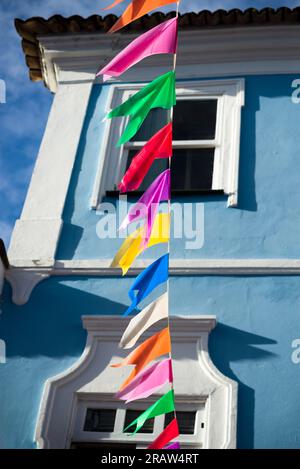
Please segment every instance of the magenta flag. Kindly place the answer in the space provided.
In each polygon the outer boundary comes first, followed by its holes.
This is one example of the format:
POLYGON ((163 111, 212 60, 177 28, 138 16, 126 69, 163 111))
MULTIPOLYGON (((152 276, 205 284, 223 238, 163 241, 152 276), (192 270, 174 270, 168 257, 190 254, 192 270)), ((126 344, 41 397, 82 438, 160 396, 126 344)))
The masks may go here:
POLYGON ((164 447, 163 449, 172 450, 180 449, 180 443, 178 442, 174 442, 176 443, 172 443, 164 447))
POLYGON ((170 199, 170 170, 167 169, 157 177, 145 192, 136 204, 131 207, 126 217, 119 228, 124 230, 129 224, 142 218, 146 218, 146 228, 143 237, 142 247, 146 246, 150 238, 153 225, 159 205, 160 201, 165 201, 170 199))
POLYGON ((155 363, 150 367, 145 370, 140 372, 125 388, 119 391, 116 395, 116 397, 127 402, 130 402, 139 399, 146 398, 151 395, 165 384, 173 381, 171 359, 165 359, 161 361, 156 363, 155 363))
POLYGON ((152 55, 159 54, 175 54, 177 46, 177 18, 173 18, 162 23, 136 38, 110 62, 96 74, 96 76, 103 75, 103 81, 105 81, 109 78, 118 76, 143 59, 152 55))

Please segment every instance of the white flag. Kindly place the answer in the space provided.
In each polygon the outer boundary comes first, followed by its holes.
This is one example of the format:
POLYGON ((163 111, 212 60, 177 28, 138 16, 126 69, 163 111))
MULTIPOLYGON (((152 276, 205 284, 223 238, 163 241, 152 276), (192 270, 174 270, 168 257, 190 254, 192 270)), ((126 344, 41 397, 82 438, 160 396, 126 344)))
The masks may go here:
POLYGON ((167 292, 162 295, 155 301, 145 308, 131 320, 122 337, 119 346, 126 349, 134 346, 141 335, 150 327, 155 323, 162 319, 167 318, 168 314, 168 294, 167 292))

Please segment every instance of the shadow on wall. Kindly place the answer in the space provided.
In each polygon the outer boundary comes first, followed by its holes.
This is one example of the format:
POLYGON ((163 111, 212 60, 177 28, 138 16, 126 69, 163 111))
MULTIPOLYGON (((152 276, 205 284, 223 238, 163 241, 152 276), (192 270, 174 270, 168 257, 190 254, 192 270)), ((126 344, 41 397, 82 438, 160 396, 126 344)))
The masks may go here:
POLYGON ((232 362, 237 362, 245 360, 258 362, 260 360, 267 360, 276 356, 276 354, 260 348, 256 345, 276 344, 276 341, 268 338, 247 332, 219 323, 210 336, 209 345, 210 356, 214 364, 220 372, 238 383, 238 414, 237 437, 237 448, 250 449, 254 448, 254 419, 255 397, 255 391, 251 388, 243 383, 239 379, 232 371, 230 366, 232 362))
MULTIPOLYGON (((88 132, 90 131, 93 135, 100 132, 99 128, 90 128, 96 109, 97 103, 100 98, 101 92, 104 89, 100 86, 94 86, 92 90, 83 127, 81 133, 79 144, 77 151, 75 160, 63 215, 64 224, 62 233, 59 240, 68 239, 67 245, 63 247, 63 258, 72 259, 83 234, 83 228, 72 223, 72 218, 75 208, 76 197, 78 197, 78 193, 76 193, 79 187, 79 182, 82 170, 84 156, 88 138, 88 132)), ((88 209, 87 211, 91 210, 89 204, 93 188, 93 177, 92 174, 89 183, 89 187, 80 188, 80 196, 88 209)), ((59 244, 57 258, 60 258, 60 251, 62 248, 59 244)), ((100 115, 96 125, 100 125, 101 121, 101 117, 100 115)), ((97 154, 95 154, 95 164, 97 164, 97 154)), ((95 138, 94 136, 89 138, 95 138)))
MULTIPOLYGON (((126 305, 103 297, 96 293, 90 293, 76 287, 76 282, 73 288, 63 283, 57 278, 50 278, 42 282, 38 287, 33 290, 30 300, 23 306, 16 306, 11 301, 11 292, 8 283, 5 284, 4 295, 5 300, 0 320, 1 339, 5 340, 7 347, 7 359, 15 357, 37 357, 41 356, 54 358, 79 357, 82 353, 85 346, 87 333, 82 326, 81 315, 121 315, 127 307, 126 305)), ((77 279, 83 284, 88 281, 81 278, 77 279)), ((62 280, 66 282, 66 277, 62 280)))
MULTIPOLYGON (((256 160, 257 156, 257 136, 258 130, 256 122, 256 114, 260 109, 260 99, 263 97, 271 98, 284 97, 291 97, 292 90, 290 86, 291 80, 283 76, 274 75, 262 77, 261 76, 246 78, 245 91, 245 105, 242 110, 240 154, 239 185, 238 209, 242 210, 255 211, 257 210, 255 179, 256 160)), ((264 142, 266 146, 271 143, 267 140, 264 142)), ((266 126, 271 124, 265 121, 266 126)), ((265 150, 260 147, 260 152, 265 150)))

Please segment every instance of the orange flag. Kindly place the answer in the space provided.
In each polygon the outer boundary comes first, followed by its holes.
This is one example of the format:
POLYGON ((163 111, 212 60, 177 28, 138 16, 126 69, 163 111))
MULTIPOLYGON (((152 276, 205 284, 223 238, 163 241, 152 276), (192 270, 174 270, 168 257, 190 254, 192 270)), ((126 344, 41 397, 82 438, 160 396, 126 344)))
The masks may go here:
POLYGON ((119 4, 124 1, 122 0, 115 0, 113 3, 108 6, 104 8, 102 8, 102 10, 106 10, 110 9, 119 4))
POLYGON ((120 389, 121 391, 146 365, 160 356, 169 353, 171 350, 171 345, 169 328, 168 327, 155 334, 146 340, 140 345, 131 352, 122 362, 117 364, 111 365, 113 367, 118 367, 126 365, 135 365, 135 367, 130 375, 122 385, 120 389))
POLYGON ((117 31, 132 22, 144 15, 157 8, 167 5, 171 3, 176 3, 176 0, 132 0, 132 1, 121 16, 109 31, 111 33, 117 31))

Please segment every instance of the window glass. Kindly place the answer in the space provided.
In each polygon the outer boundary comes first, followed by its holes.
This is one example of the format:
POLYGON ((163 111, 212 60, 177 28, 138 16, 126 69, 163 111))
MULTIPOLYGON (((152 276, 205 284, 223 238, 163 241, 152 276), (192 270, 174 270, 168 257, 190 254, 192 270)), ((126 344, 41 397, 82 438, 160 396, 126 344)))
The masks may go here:
POLYGON ((193 100, 178 100, 174 109, 173 130, 173 140, 210 140, 215 138, 217 106, 217 99, 195 99, 193 100))
MULTIPOLYGON (((185 435, 189 435, 194 434, 195 430, 196 411, 192 412, 186 411, 177 411, 176 414, 177 421, 180 434, 185 435)), ((170 413, 165 415, 165 422, 164 427, 165 427, 173 420, 174 416, 172 413, 170 413)))
MULTIPOLYGON (((124 429, 133 421, 140 415, 145 411, 141 410, 128 410, 127 409, 125 418, 124 429)), ((154 418, 150 419, 148 419, 137 433, 153 433, 154 427, 154 418)))
POLYGON ((84 431, 97 432, 113 432, 114 430, 116 411, 115 409, 94 409, 88 408, 87 410, 85 422, 84 427, 84 431))

